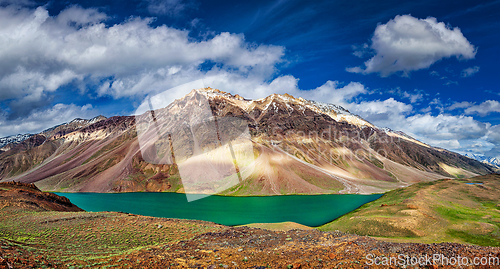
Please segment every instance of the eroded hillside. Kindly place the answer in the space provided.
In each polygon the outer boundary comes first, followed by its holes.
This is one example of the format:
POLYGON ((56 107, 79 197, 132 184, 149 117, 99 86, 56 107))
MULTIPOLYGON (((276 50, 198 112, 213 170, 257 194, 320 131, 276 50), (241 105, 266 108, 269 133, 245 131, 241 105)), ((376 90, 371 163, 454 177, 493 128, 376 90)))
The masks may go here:
MULTIPOLYGON (((43 190, 76 192, 81 191, 103 192, 154 191, 184 192, 188 178, 199 181, 201 192, 234 195, 262 195, 304 193, 376 193, 410 185, 414 183, 439 179, 467 177, 494 172, 490 166, 449 151, 429 146, 402 133, 379 128, 338 106, 310 101, 288 95, 273 95, 259 100, 249 100, 210 88, 195 90, 165 107, 154 111, 154 118, 173 131, 162 133, 146 148, 138 135, 137 122, 151 111, 137 117, 129 116, 106 118, 101 117, 91 120, 76 120, 56 127, 31 137, 0 154, 0 176, 2 181, 17 181, 35 184, 43 190), (232 162, 215 161, 223 154, 216 142, 238 138, 242 130, 248 130, 249 136, 245 143, 233 142, 236 153, 232 159, 241 162, 236 172, 232 162), (237 123, 230 122, 232 131, 210 132, 210 124, 222 125, 225 119, 237 119, 237 123), (193 161, 196 154, 195 146, 213 160, 203 164, 204 169, 192 169, 188 167, 200 167, 200 162, 193 161), (223 182, 213 187, 215 179, 205 177, 207 169, 212 169, 223 182), (190 158, 193 164, 179 167, 178 163, 190 158), (170 156, 172 147, 177 154, 177 164, 170 156), (204 100, 210 114, 205 115, 207 110, 199 110, 204 100), (216 121, 203 121, 208 117, 216 121), (240 154, 241 147, 247 151, 240 154)), ((154 137, 158 134, 152 128, 153 124, 149 118, 146 133, 154 137)))

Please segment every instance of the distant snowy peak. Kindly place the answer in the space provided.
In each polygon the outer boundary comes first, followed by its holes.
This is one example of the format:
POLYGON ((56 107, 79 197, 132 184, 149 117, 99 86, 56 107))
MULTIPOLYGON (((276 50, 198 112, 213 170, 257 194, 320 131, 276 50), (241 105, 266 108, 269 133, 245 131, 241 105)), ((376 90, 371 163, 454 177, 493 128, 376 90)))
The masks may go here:
POLYGON ((220 97, 232 99, 243 99, 238 95, 234 95, 234 96, 231 94, 220 90, 207 87, 208 88, 203 88, 194 90, 210 98, 215 98, 220 97))
POLYGON ((107 119, 105 116, 100 115, 98 116, 97 116, 89 120, 88 125, 96 123, 107 119))
POLYGON ((307 100, 299 98, 299 100, 303 101, 306 106, 312 109, 328 115, 338 122, 345 122, 361 127, 367 127, 378 128, 367 121, 356 115, 351 113, 346 109, 342 107, 337 105, 324 103, 315 101, 307 100))
POLYGON ((485 160, 488 163, 493 164, 500 167, 500 159, 495 157, 490 157, 485 160))
POLYGON ((98 116, 91 119, 85 119, 77 118, 69 122, 61 124, 45 130, 40 133, 41 134, 48 138, 50 138, 62 136, 66 134, 85 127, 103 120, 106 120, 107 118, 101 115, 98 116))
POLYGON ((197 89, 196 91, 212 99, 215 98, 221 98, 231 102, 247 111, 247 112, 256 108, 259 108, 265 111, 272 109, 278 110, 274 102, 279 101, 283 102, 289 110, 293 110, 291 104, 298 105, 299 109, 303 111, 304 108, 307 108, 318 113, 327 115, 339 122, 346 122, 358 126, 362 128, 367 127, 378 128, 367 121, 356 115, 351 113, 346 109, 338 105, 330 104, 304 99, 300 97, 296 98, 288 94, 273 94, 267 97, 253 100, 246 99, 238 95, 232 95, 232 94, 208 87, 203 89, 197 89))
MULTIPOLYGON (((65 123, 52 127, 39 133, 47 137, 54 135, 52 134, 59 131, 62 129, 67 129, 70 131, 84 127, 88 126, 95 123, 106 119, 107 118, 101 115, 88 120, 77 118, 67 123, 65 123)), ((31 138, 35 134, 17 134, 19 135, 14 135, 6 137, 0 138, 0 151, 6 151, 10 149, 14 146, 22 142, 27 139, 31 138), (6 146, 10 144, 10 146, 6 146)))
POLYGON ((88 120, 86 119, 76 118, 68 123, 65 124, 80 124, 89 125, 106 119, 106 117, 100 115, 88 120))
POLYGON ((17 134, 19 135, 14 135, 6 137, 0 138, 0 148, 1 148, 11 143, 16 144, 18 144, 27 139, 33 136, 33 134, 17 134))
POLYGON ((467 153, 463 154, 463 155, 472 159, 478 160, 480 161, 484 159, 486 157, 479 155, 478 155, 471 153, 467 153))
POLYGON ((500 159, 495 157, 487 157, 483 155, 481 155, 470 153, 465 153, 464 156, 477 160, 481 162, 500 167, 500 159))
MULTIPOLYGON (((395 131, 389 128, 385 127, 381 128, 377 128, 383 131, 387 134, 391 136, 407 140, 429 148, 431 146, 420 141, 405 133, 401 131, 395 131)), ((440 150, 439 148, 435 148, 435 149, 440 150)))

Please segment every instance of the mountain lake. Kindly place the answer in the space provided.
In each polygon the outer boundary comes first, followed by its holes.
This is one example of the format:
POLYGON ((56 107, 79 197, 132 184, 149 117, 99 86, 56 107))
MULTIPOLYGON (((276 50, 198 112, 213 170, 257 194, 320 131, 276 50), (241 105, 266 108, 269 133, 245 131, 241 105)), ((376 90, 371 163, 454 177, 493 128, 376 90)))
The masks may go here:
MULTIPOLYGON (((322 225, 356 209, 364 204, 380 198, 383 194, 360 195, 356 194, 304 195, 260 196, 239 197, 211 195, 204 198, 189 202, 185 194, 161 192, 157 193, 143 192, 119 193, 63 193, 57 192, 55 194, 69 198, 72 203, 85 210, 93 212, 102 211, 115 211, 157 217, 203 220, 226 225, 239 225, 253 223, 275 223, 289 221, 313 227, 322 225)), ((204 197, 204 194, 198 197, 194 194, 187 194, 192 195, 194 199, 204 197)))

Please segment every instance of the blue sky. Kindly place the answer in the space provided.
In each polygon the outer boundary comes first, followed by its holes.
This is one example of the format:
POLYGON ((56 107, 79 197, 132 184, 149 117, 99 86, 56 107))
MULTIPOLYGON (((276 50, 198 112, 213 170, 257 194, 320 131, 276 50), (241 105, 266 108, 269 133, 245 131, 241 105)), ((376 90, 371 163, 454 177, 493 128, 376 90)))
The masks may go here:
POLYGON ((273 93, 288 93, 297 96, 341 105, 378 126, 403 131, 429 144, 463 153, 467 152, 500 157, 500 93, 497 64, 500 60, 500 1, 344 1, 206 1, 188 0, 86 1, 62 1, 0 0, 0 136, 29 132, 33 133, 78 117, 87 118, 101 114, 107 116, 132 114, 145 97, 194 80, 203 79, 204 85, 252 98, 263 97, 273 93))

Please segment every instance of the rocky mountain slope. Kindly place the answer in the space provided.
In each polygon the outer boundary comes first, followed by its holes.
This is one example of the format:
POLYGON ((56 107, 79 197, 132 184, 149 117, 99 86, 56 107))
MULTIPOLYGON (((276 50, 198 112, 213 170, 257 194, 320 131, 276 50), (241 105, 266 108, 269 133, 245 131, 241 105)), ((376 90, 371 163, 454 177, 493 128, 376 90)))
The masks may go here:
POLYGON ((74 212, 84 211, 73 204, 72 204, 68 198, 47 192, 41 192, 34 184, 30 184, 15 182, 2 182, 0 185, 0 208, 16 208, 17 210, 40 211, 46 212, 47 211, 74 212))
POLYGON ((415 183, 449 177, 467 177, 494 172, 490 166, 453 152, 429 146, 402 133, 379 128, 338 106, 310 101, 288 95, 272 95, 262 99, 250 100, 214 89, 196 89, 165 107, 157 107, 140 115, 96 119, 88 121, 76 120, 33 136, 0 155, 0 181, 18 181, 36 184, 41 190, 109 192, 138 191, 165 191, 215 193, 230 195, 267 195, 301 193, 369 193, 382 192, 415 183))

